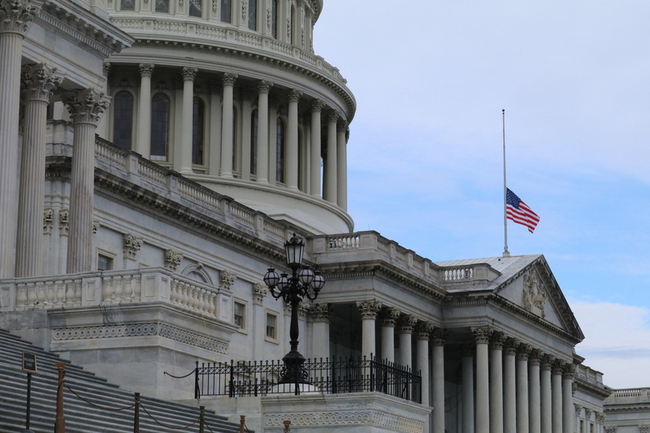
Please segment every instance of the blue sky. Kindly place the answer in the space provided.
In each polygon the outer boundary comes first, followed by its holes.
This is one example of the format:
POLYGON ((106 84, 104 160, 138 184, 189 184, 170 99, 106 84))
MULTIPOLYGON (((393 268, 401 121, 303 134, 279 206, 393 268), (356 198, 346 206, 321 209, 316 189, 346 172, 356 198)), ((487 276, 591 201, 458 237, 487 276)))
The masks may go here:
POLYGON ((358 230, 372 229, 434 261, 494 256, 503 253, 502 176, 502 109, 506 109, 506 137, 508 157, 508 184, 542 219, 532 236, 524 226, 508 223, 508 243, 511 254, 544 254, 587 337, 576 349, 591 367, 605 373, 605 384, 618 388, 650 386, 650 221, 650 26, 650 3, 643 0, 549 0, 544 2, 519 0, 415 0, 403 4, 385 0, 326 0, 315 31, 315 52, 340 69, 357 99, 358 107, 348 146, 350 211, 358 230))

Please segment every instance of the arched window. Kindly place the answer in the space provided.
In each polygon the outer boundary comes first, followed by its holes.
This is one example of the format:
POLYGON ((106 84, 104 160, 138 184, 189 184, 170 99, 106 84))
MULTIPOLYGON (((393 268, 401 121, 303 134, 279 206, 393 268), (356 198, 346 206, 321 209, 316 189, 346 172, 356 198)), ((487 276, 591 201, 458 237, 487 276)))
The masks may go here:
POLYGON ((276 130, 276 181, 284 183, 284 164, 285 136, 284 123, 282 119, 278 118, 276 124, 277 125, 276 130))
POLYGON ((202 17, 202 0, 190 0, 189 3, 189 15, 191 16, 198 17, 202 17))
POLYGON ((121 91, 114 97, 113 104, 113 140, 114 144, 125 149, 131 149, 133 126, 133 97, 131 93, 127 91, 121 91))
POLYGON ((231 23, 231 0, 221 0, 221 21, 224 22, 231 23))
POLYGON ((271 28, 272 36, 277 39, 278 35, 278 14, 279 16, 278 0, 272 0, 271 3, 271 28))
POLYGON ((120 5, 120 10, 126 11, 127 10, 135 10, 135 0, 121 0, 120 5))
POLYGON ((258 110, 254 109, 251 115, 251 128, 250 132, 251 138, 250 166, 250 174, 255 175, 257 174, 257 164, 258 142, 258 110))
POLYGON ((170 113, 170 100, 168 96, 162 93, 156 93, 152 99, 151 148, 151 160, 160 161, 167 161, 169 135, 170 113))
POLYGON ((257 30, 257 0, 248 0, 248 28, 251 30, 257 30))
POLYGON ((194 164, 203 165, 204 161, 204 130, 205 108, 204 102, 199 98, 195 96, 193 106, 193 122, 192 145, 192 163, 194 164))
POLYGON ((155 11, 158 12, 164 13, 168 13, 170 12, 169 7, 169 0, 155 0, 155 11))

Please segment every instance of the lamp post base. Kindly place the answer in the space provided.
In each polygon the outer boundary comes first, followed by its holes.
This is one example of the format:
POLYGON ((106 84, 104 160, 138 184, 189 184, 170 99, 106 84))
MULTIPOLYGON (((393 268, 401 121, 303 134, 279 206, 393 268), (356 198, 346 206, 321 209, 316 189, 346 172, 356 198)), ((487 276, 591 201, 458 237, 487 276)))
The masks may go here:
POLYGON ((296 395, 299 395, 299 384, 306 384, 310 383, 308 374, 303 365, 306 360, 305 357, 296 350, 291 350, 288 354, 283 357, 284 366, 281 381, 281 383, 291 383, 296 384, 296 395))

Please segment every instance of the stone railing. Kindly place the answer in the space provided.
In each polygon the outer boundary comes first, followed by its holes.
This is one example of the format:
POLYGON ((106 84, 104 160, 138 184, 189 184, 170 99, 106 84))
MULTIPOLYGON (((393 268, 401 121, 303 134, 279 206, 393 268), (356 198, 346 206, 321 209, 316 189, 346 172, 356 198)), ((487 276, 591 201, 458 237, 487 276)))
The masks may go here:
POLYGON ((632 389, 620 389, 614 390, 610 396, 605 400, 605 404, 619 404, 642 403, 650 403, 650 388, 636 388, 632 389))
POLYGON ((0 312, 99 306, 124 305, 124 304, 158 302, 168 303, 184 310, 197 313, 209 317, 230 322, 231 300, 231 292, 174 273, 166 268, 143 268, 131 270, 93 272, 55 276, 10 279, 4 280, 0 286, 0 312))

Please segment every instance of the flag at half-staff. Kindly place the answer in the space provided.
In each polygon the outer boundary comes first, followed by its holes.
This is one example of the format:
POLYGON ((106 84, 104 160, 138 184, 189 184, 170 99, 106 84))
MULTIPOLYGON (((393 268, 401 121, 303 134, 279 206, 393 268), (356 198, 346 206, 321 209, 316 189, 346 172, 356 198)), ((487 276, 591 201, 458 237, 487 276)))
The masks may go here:
POLYGON ((533 233, 540 219, 540 217, 524 202, 513 192, 509 189, 507 189, 506 200, 506 217, 516 223, 526 226, 531 233, 533 233))

